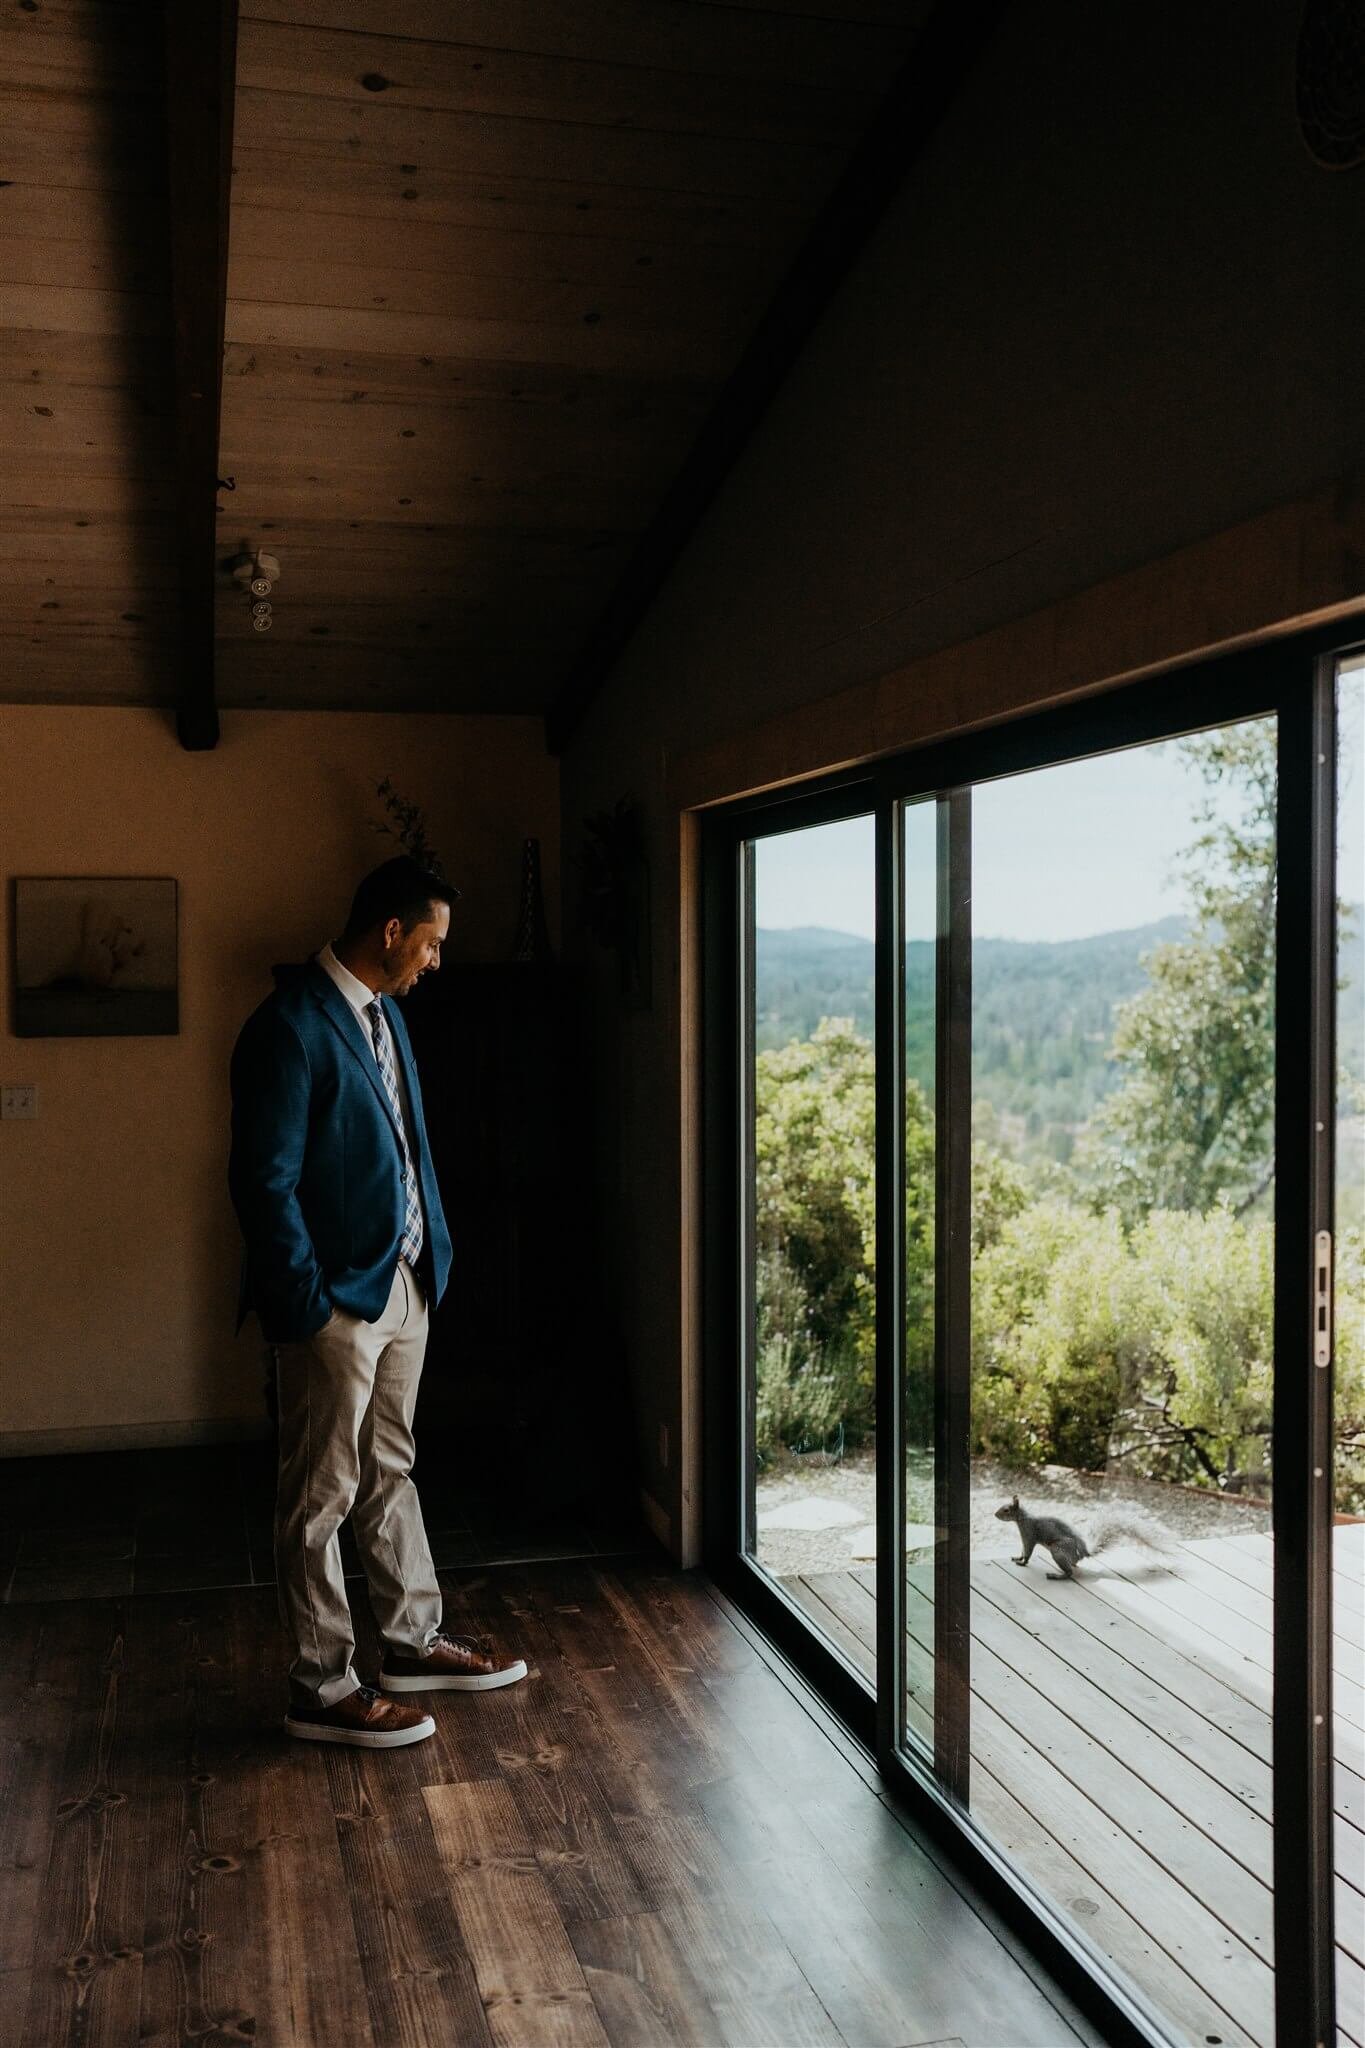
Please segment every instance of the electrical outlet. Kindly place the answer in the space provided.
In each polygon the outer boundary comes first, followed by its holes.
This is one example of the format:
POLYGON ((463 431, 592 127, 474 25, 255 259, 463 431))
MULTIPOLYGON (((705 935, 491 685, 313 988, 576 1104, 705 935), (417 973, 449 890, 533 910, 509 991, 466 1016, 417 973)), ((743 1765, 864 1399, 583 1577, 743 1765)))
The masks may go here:
POLYGON ((659 1462, 662 1469, 667 1469, 669 1464, 669 1430, 667 1424, 661 1424, 659 1428, 659 1462))
POLYGON ((0 1116, 5 1120, 27 1120, 36 1119, 38 1113, 37 1084, 4 1084, 0 1091, 0 1116))

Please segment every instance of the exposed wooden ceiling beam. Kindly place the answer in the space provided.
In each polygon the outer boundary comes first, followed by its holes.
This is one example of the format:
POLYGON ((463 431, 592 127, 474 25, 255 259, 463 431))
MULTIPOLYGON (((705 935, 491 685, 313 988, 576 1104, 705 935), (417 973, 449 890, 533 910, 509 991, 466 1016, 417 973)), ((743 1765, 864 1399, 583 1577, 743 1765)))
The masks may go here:
POLYGON ((177 727, 182 746, 194 750, 213 748, 219 735, 214 668, 214 613, 216 518, 238 10, 238 0, 164 0, 175 412, 176 543, 181 614, 177 727))
POLYGON ((812 232, 773 298, 656 514, 635 548, 619 582, 546 716, 547 740, 552 752, 563 753, 590 705, 764 414, 832 296, 882 217, 910 167, 928 143, 1003 14, 1007 0, 937 0, 907 60, 812 232))

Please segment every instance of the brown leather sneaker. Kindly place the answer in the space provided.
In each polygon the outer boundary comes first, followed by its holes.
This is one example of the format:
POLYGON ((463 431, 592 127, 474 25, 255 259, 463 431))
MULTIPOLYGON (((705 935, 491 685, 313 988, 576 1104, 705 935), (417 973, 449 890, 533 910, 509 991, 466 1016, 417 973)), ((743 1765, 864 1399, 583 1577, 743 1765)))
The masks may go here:
POLYGON ((436 1733, 434 1719, 418 1708, 399 1705, 382 1697, 376 1689, 362 1685, 332 1706, 311 1708, 291 1707, 283 1723, 288 1734, 302 1740, 345 1744, 370 1748, 394 1748, 422 1741, 436 1733))
POLYGON ((477 1691, 497 1688, 524 1678, 528 1672, 524 1658, 508 1658, 494 1651, 488 1637, 437 1635, 429 1649, 422 1655, 401 1654, 386 1648, 378 1681, 383 1691, 390 1694, 442 1689, 477 1691))

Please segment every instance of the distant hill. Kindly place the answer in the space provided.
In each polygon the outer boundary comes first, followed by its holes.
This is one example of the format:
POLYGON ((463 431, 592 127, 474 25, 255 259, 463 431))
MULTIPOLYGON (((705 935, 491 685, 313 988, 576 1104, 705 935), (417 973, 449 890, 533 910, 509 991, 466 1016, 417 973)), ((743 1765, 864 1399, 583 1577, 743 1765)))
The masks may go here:
MULTIPOLYGON (((1142 957, 1160 943, 1182 938, 1186 921, 1172 917, 1133 929, 1058 942, 979 939, 973 949, 973 1094, 1000 1114, 1002 1134, 1021 1154, 1067 1158, 1075 1131, 1119 1078, 1108 1056, 1115 1004, 1138 992, 1146 980, 1142 957)), ((871 940, 825 928, 757 931, 757 1042, 759 1051, 808 1037, 823 1016, 847 1016, 864 1036, 873 1036, 874 950, 871 940)), ((934 946, 917 940, 906 951, 907 1072, 932 1094, 934 1057, 934 946)), ((1365 1072, 1365 996, 1342 1004, 1340 1059, 1349 1074, 1365 1072)), ((1364 914, 1357 910, 1344 949, 1344 976, 1359 993, 1365 979, 1364 914)))

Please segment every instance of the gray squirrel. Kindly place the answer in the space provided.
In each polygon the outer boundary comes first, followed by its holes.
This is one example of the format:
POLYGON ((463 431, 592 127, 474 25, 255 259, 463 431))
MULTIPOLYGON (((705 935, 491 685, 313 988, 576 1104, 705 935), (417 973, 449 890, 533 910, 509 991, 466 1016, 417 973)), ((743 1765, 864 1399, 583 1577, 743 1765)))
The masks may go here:
POLYGON ((1035 1547, 1040 1546, 1048 1551, 1058 1569, 1046 1574, 1051 1580, 1073 1579, 1076 1565, 1083 1559, 1096 1556, 1102 1550, 1119 1541, 1132 1541, 1159 1548, 1159 1541, 1134 1523, 1107 1522, 1091 1545, 1066 1522, 1056 1517, 1031 1515, 1022 1505, 1017 1495, 996 1511, 995 1519, 1016 1521, 1023 1545, 1023 1554, 1011 1560, 1018 1565, 1026 1567, 1035 1547))

